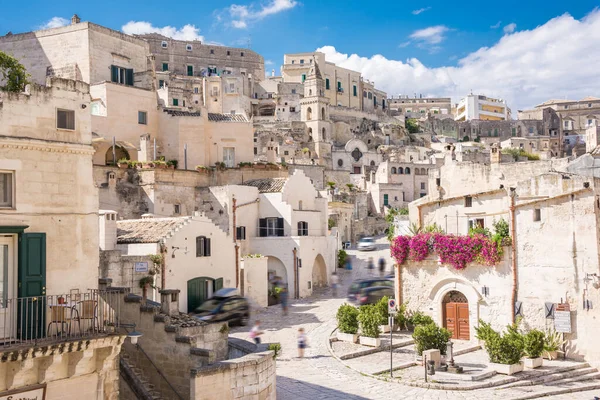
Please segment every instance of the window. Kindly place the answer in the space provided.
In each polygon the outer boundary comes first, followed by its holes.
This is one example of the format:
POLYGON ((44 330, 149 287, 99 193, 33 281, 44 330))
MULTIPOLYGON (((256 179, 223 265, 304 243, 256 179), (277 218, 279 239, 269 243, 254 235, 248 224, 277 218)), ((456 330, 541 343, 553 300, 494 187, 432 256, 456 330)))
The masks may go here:
POLYGON ((405 174, 410 174, 410 172, 411 172, 409 167, 406 167, 405 170, 405 174))
POLYGON ((420 184, 421 190, 425 190, 425 183, 422 183, 420 184))
POLYGON ((60 129, 71 130, 75 130, 75 112, 71 110, 67 110, 57 109, 57 128, 60 129))
POLYGON ((356 97, 357 97, 357 86, 355 85, 353 85, 353 96, 356 97))
POLYGON ((284 151, 284 155, 286 156, 289 155, 289 151, 284 151))
POLYGON ((339 167, 342 167, 343 165, 343 161, 342 159, 338 159, 337 163, 339 167))
POLYGON ((301 59, 300 62, 300 64, 304 64, 304 59, 301 59))
POLYGON ((390 171, 391 174, 397 174, 397 170, 396 167, 392 167, 390 171))
POLYGON ((188 44, 186 46, 186 50, 188 51, 192 51, 192 45, 188 44))
POLYGON ((398 199, 398 196, 395 196, 394 198, 394 202, 395 200, 397 203, 398 199))
POLYGON ((199 88, 198 87, 194 87, 194 94, 198 94, 199 92, 199 88))
POLYGON ((291 92, 292 94, 296 94, 296 89, 292 89, 291 92))
POLYGON ((162 88, 166 87, 165 86, 165 81, 163 80, 159 80, 159 89, 162 88))
POLYGON ((244 52, 241 52, 240 55, 242 57, 244 57, 244 52))
POLYGON ((168 47, 168 43, 166 41, 162 41, 161 43, 161 47, 163 48, 167 48, 168 47))
POLYGON ((229 50, 226 52, 227 56, 230 56, 230 51, 229 50))
POLYGON ((302 210, 303 208, 303 202, 300 200, 298 204, 298 210, 302 210))
POLYGON ((148 125, 147 124, 147 112, 143 111, 138 111, 138 124, 148 125))
POLYGON ((478 218, 474 219, 470 219, 468 222, 468 227, 470 231, 470 229, 481 228, 485 228, 485 222, 483 218, 478 218))
POLYGON ((133 69, 128 69, 121 67, 116 66, 111 64, 111 81, 115 83, 123 84, 133 86, 133 69))
POLYGON ((246 227, 244 226, 240 226, 236 228, 236 239, 239 240, 246 240, 246 227))
POLYGON ((329 78, 326 78, 326 83, 325 81, 326 85, 326 90, 329 90, 330 88, 330 82, 329 78))
POLYGON ((254 147, 254 155, 255 155, 259 154, 257 152, 257 147, 254 147))
POLYGON ((533 218, 534 222, 538 222, 541 221, 541 209, 537 208, 535 209, 534 210, 534 214, 533 218))
POLYGON ((426 196, 426 193, 420 193, 420 196, 421 198, 426 196))
POLYGON ((173 106, 179 106, 179 102, 177 98, 173 98, 172 100, 173 102, 173 106))
POLYGON ((368 99, 372 99, 372 93, 370 92, 368 92, 368 99))
POLYGON ((383 197, 383 202, 384 206, 388 206, 389 204, 388 194, 384 194, 383 197))
POLYGON ((366 98, 367 96, 367 92, 365 91, 363 91, 363 97, 366 98))
POLYGON ((291 112, 296 112, 295 107, 290 107, 289 110, 291 112))
POLYGON ((187 68, 187 76, 193 76, 193 71, 194 69, 192 65, 188 65, 187 68))
POLYGON ((169 70, 169 66, 168 63, 162 63, 162 71, 167 71, 169 70))
POLYGON ((295 64, 295 60, 293 60, 292 59, 291 64, 295 64))
POLYGON ((534 128, 533 127, 529 127, 529 133, 532 134, 534 133, 534 128))
POLYGON ((464 207, 472 207, 472 197, 470 196, 465 196, 465 200, 464 207))
POLYGON ((209 53, 214 55, 214 49, 211 49, 210 51, 211 52, 209 53))
POLYGON ((181 213, 181 209, 180 204, 174 204, 174 214, 178 214, 177 215, 181 213))
POLYGON ((512 136, 515 136, 516 134, 516 128, 512 128, 511 133, 512 136))
POLYGON ((592 103, 588 103, 588 107, 591 108, 592 107, 592 103))
POLYGON ((197 237, 196 238, 196 257, 206 257, 211 256, 211 239, 204 236, 199 236, 197 237))
POLYGON ((341 81, 338 81, 337 84, 337 91, 339 92, 343 92, 342 84, 341 81))
POLYGON ((10 172, 2 171, 0 174, 0 208, 13 208, 13 202, 14 196, 13 189, 14 173, 10 172))
POLYGON ((284 236, 284 222, 283 218, 272 217, 270 218, 263 218, 259 219, 259 237, 265 237, 284 236))
POLYGON ((302 78, 301 76, 302 80, 302 83, 304 83, 306 79, 306 74, 302 74, 302 78))
POLYGON ((298 225, 298 236, 308 236, 308 223, 304 221, 299 221, 297 225, 298 225))

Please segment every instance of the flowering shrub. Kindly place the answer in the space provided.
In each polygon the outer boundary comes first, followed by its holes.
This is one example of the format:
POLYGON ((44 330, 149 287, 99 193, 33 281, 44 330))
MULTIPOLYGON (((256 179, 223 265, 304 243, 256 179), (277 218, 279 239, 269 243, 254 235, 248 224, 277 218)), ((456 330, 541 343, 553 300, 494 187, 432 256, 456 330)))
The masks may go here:
POLYGON ((398 264, 402 264, 408 259, 418 262, 423 260, 430 254, 434 252, 438 254, 441 262, 445 264, 450 264, 456 269, 460 270, 465 268, 467 264, 475 261, 482 264, 491 266, 497 264, 500 260, 502 255, 500 246, 489 238, 480 234, 475 234, 472 236, 464 236, 448 235, 440 233, 420 233, 411 237, 403 236, 396 237, 392 243, 391 248, 391 253, 398 264))

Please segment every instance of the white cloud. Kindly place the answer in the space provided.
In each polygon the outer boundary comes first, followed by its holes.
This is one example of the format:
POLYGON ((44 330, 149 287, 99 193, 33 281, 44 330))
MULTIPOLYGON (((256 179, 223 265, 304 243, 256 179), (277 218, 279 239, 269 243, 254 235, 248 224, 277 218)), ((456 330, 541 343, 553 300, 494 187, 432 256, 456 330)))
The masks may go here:
POLYGON ((406 41, 401 43, 397 46, 400 48, 404 48, 410 45, 411 43, 410 41, 406 41))
POLYGON ((516 23, 512 23, 507 25, 503 28, 504 33, 506 34, 513 33, 516 29, 517 26, 516 23))
POLYGON ((412 12, 413 15, 418 15, 431 9, 431 7, 424 7, 426 8, 422 8, 414 10, 412 12))
POLYGON ((502 21, 498 21, 495 25, 491 25, 490 28, 492 29, 496 29, 500 27, 502 21))
POLYGON ((318 50, 325 53, 328 61, 334 62, 343 67, 359 71, 368 79, 374 81, 377 86, 391 95, 421 93, 429 95, 450 96, 456 101, 470 91, 506 99, 513 110, 530 107, 557 96, 578 99, 588 96, 600 94, 600 84, 597 67, 600 63, 600 54, 596 47, 600 40, 600 9, 595 9, 579 21, 568 14, 557 17, 534 29, 518 31, 505 35, 491 47, 483 47, 459 60, 457 66, 428 67, 416 58, 411 58, 404 61, 387 59, 381 55, 375 55, 370 58, 340 53, 333 46, 325 46, 318 50))
POLYGON ((70 22, 69 20, 64 18, 55 16, 39 27, 39 29, 48 29, 60 27, 68 25, 70 22))
POLYGON ((224 11, 228 13, 231 20, 231 25, 235 28, 242 29, 247 28, 249 23, 258 21, 268 16, 276 14, 293 8, 298 5, 298 2, 294 0, 272 0, 267 4, 263 4, 257 7, 255 4, 243 5, 233 4, 224 11))
POLYGON ((265 67, 266 66, 274 65, 274 62, 271 60, 265 60, 264 65, 265 63, 265 67))
POLYGON ((439 44, 445 39, 444 34, 450 29, 443 25, 436 25, 438 26, 433 26, 419 30, 413 32, 410 36, 410 38, 427 44, 439 44))
POLYGON ((157 27, 153 26, 151 23, 143 21, 130 21, 122 26, 122 31, 127 34, 135 34, 158 33, 177 40, 184 40, 188 41, 197 40, 204 42, 204 37, 199 34, 200 30, 193 25, 187 24, 179 29, 171 26, 157 27))

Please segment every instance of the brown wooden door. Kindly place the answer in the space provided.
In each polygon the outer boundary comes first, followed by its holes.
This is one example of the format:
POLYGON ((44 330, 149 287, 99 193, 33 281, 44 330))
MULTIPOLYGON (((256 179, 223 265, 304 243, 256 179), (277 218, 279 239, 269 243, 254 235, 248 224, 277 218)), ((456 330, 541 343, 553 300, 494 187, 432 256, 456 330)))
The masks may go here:
POLYGON ((457 310, 456 303, 445 303, 445 328, 452 332, 452 339, 458 339, 457 333, 456 324, 457 315, 457 310))
POLYGON ((445 328, 452 332, 452 339, 466 340, 470 340, 469 313, 467 303, 446 303, 444 311, 445 311, 444 319, 445 323, 445 328))

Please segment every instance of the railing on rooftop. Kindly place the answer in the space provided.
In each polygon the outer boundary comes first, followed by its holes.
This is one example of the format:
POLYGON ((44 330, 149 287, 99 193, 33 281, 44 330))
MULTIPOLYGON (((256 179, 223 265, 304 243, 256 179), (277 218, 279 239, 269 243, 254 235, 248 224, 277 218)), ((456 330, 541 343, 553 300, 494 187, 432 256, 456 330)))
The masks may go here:
POLYGON ((7 348, 37 346, 81 339, 85 339, 112 334, 118 330, 122 292, 117 290, 108 290, 102 291, 93 289, 83 293, 75 293, 59 295, 50 295, 15 298, 0 298, 0 348, 7 348))

